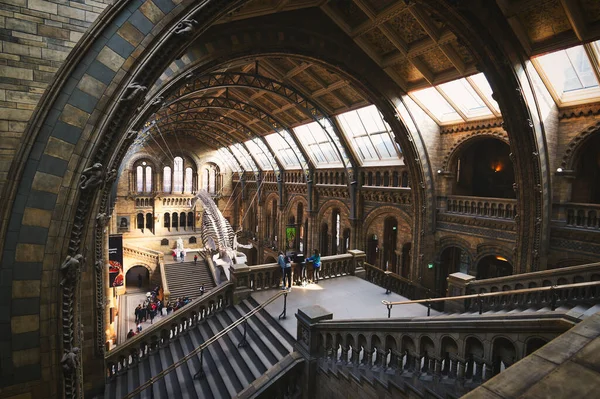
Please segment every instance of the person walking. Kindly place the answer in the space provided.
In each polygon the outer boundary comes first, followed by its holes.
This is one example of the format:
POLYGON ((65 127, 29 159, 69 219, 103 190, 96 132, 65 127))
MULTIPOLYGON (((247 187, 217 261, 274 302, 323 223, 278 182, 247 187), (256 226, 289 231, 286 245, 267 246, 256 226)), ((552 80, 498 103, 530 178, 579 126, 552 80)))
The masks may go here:
POLYGON ((194 257, 194 264, 196 264, 198 259, 198 257, 196 254, 194 257))
POLYGON ((307 261, 313 262, 314 278, 314 280, 318 285, 320 267, 321 265, 321 259, 319 251, 315 249, 313 254, 314 255, 307 259, 307 261))
POLYGON ((136 324, 140 321, 141 317, 141 305, 138 305, 135 310, 135 320, 136 324))
POLYGON ((284 289, 285 287, 285 258, 283 252, 280 251, 278 257, 277 262, 281 269, 282 277, 282 284, 281 289, 284 289))
POLYGON ((182 252, 181 250, 180 255, 180 261, 183 262, 184 262, 185 255, 183 250, 182 252))
POLYGON ((173 251, 173 259, 175 263, 177 260, 177 255, 175 251, 173 251))
POLYGON ((202 296, 205 292, 205 290, 204 285, 201 285, 200 290, 200 296, 202 296))

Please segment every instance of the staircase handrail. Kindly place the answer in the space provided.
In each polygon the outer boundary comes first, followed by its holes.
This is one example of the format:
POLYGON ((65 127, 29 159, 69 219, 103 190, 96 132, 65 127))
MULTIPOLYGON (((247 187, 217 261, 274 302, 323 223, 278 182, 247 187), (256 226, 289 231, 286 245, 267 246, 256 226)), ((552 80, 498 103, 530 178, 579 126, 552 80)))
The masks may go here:
POLYGON ((170 291, 166 274, 166 269, 165 262, 163 261, 161 262, 160 263, 160 275, 163 292, 163 303, 167 304, 170 299, 170 291))
POLYGON ((234 322, 204 342, 189 353, 174 363, 164 369, 159 373, 142 384, 126 395, 123 399, 129 399, 134 397, 142 392, 167 374, 184 364, 213 343, 215 342, 243 323, 252 316, 283 295, 287 296, 288 292, 286 291, 280 291, 264 302, 251 310, 234 322))
POLYGON ((558 289, 578 288, 600 286, 600 281, 593 281, 591 282, 587 282, 559 285, 513 290, 464 295, 447 297, 422 299, 405 301, 393 301, 381 300, 382 304, 388 307, 388 318, 392 307, 397 305, 420 304, 425 304, 429 306, 431 303, 458 300, 472 299, 476 298, 479 299, 489 297, 507 296, 519 294, 524 294, 542 292, 553 292, 558 289))
POLYGON ((143 339, 152 333, 162 328, 176 320, 181 318, 182 313, 186 313, 187 309, 192 309, 201 304, 215 298, 229 289, 233 289, 233 284, 230 282, 220 285, 211 290, 207 293, 201 296, 196 298, 186 305, 184 305, 181 309, 174 311, 169 315, 155 322, 138 334, 127 340, 123 343, 118 345, 113 349, 105 354, 105 361, 113 358, 120 353, 127 351, 139 344, 143 339))
POLYGON ((363 266, 366 270, 369 269, 379 273, 384 274, 389 278, 397 280, 403 283, 413 287, 419 290, 418 294, 415 290, 415 295, 423 297, 428 296, 436 295, 433 291, 419 283, 406 278, 398 274, 388 271, 383 270, 376 266, 365 262, 363 266), (422 293, 424 295, 418 295, 422 293))

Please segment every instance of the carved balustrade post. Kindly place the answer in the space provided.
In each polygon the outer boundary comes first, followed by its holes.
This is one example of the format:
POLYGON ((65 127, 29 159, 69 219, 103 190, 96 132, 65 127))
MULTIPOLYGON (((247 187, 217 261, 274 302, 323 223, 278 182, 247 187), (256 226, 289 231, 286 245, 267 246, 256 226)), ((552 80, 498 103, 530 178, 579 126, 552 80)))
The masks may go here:
POLYGON ((341 356, 339 360, 338 359, 339 364, 346 364, 348 360, 348 355, 349 347, 344 345, 342 345, 341 354, 341 356))
POLYGON ((347 252, 352 255, 352 258, 348 265, 348 273, 350 274, 364 279, 366 274, 366 270, 365 270, 364 266, 366 259, 366 252, 362 251, 354 249, 355 250, 348 250, 347 252))
POLYGON ((252 290, 250 286, 250 268, 245 264, 235 264, 230 267, 231 276, 231 280, 234 284, 235 290, 233 294, 233 304, 237 304, 249 296, 252 290))
POLYGON ((427 373, 430 375, 435 375, 436 359, 434 358, 429 357, 428 362, 429 363, 428 366, 427 373))
POLYGON ((465 378, 465 373, 466 365, 464 361, 459 359, 459 360, 454 361, 458 364, 457 373, 457 375, 456 376, 458 381, 462 384, 464 384, 465 378))
POLYGON ((474 365, 475 369, 473 379, 473 381, 478 383, 482 382, 483 378, 483 375, 484 365, 483 361, 474 361, 474 365))
POLYGON ((295 350, 299 352, 305 359, 304 366, 304 378, 302 382, 302 397, 306 399, 315 397, 316 395, 314 382, 317 374, 319 350, 321 344, 320 340, 321 334, 318 330, 318 322, 325 320, 332 320, 333 314, 320 306, 315 305, 299 309, 296 314, 297 324, 297 341, 295 345, 295 350))
POLYGON ((365 347, 363 350, 364 350, 363 359, 362 364, 367 368, 371 368, 373 365, 373 357, 374 351, 371 347, 371 349, 365 347))
POLYGON ((438 381, 441 379, 442 373, 442 363, 441 359, 435 359, 434 372, 434 381, 438 381))
POLYGON ((452 357, 449 359, 450 363, 450 368, 449 377, 454 378, 458 377, 457 376, 458 368, 458 360, 454 357, 452 357))
POLYGON ((485 365, 484 369, 485 373, 483 379, 483 381, 486 381, 490 379, 493 375, 493 365, 490 363, 485 363, 485 365))
MULTIPOLYGON (((458 273, 453 273, 448 276, 448 290, 447 297, 467 295, 468 286, 469 282, 475 280, 475 277, 461 272, 456 272, 458 273)), ((461 300, 455 300, 453 301, 447 301, 444 306, 446 311, 461 313, 465 312, 466 308, 465 301, 461 300)))

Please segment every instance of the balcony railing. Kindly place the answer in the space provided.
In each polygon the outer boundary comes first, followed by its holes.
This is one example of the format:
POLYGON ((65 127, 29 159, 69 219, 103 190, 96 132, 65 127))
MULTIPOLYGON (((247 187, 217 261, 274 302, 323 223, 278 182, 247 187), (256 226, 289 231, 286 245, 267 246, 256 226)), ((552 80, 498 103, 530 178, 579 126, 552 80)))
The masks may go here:
POLYGON ((446 201, 445 212, 452 214, 459 214, 464 215, 513 220, 517 212, 517 204, 516 199, 490 198, 484 197, 460 196, 447 196, 446 201))
POLYGON ((575 227, 596 230, 600 230, 600 205, 596 204, 585 204, 569 203, 565 205, 566 213, 566 225, 570 227, 575 227))
POLYGON ((193 300, 188 304, 174 312, 170 315, 162 318, 146 329, 140 334, 129 339, 105 355, 106 376, 111 377, 118 373, 123 372, 138 363, 140 358, 146 357, 157 350, 159 346, 168 345, 169 341, 190 329, 196 327, 198 323, 214 313, 223 309, 233 303, 233 284, 227 283, 212 290, 208 293, 193 300))
POLYGON ((430 298, 436 296, 433 292, 419 284, 405 278, 395 273, 385 271, 375 266, 366 263, 364 264, 365 272, 365 280, 366 280, 387 290, 410 299, 430 298))

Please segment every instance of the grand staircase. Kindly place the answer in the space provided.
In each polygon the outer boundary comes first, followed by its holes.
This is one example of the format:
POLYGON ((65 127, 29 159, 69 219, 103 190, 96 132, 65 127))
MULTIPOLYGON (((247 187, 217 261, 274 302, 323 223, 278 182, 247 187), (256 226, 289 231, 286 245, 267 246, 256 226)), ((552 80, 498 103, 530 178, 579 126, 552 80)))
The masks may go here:
POLYGON ((200 295, 200 287, 204 284, 205 292, 213 289, 216 285, 208 265, 203 259, 199 258, 197 263, 192 262, 185 262, 169 263, 164 265, 164 269, 171 300, 180 297, 188 297, 192 299, 200 295))
MULTIPOLYGON (((200 369, 200 353, 154 384, 135 398, 230 398, 235 396, 293 351, 294 338, 284 329, 264 309, 248 319, 246 340, 247 344, 238 349, 243 340, 244 325, 239 326, 204 350, 202 369, 206 375, 201 378, 194 378, 200 369)), ((122 398, 139 386, 198 347, 209 338, 214 336, 259 304, 251 297, 239 304, 215 313, 186 334, 181 335, 145 358, 141 359, 137 365, 116 376, 106 384, 105 399, 122 398)))

